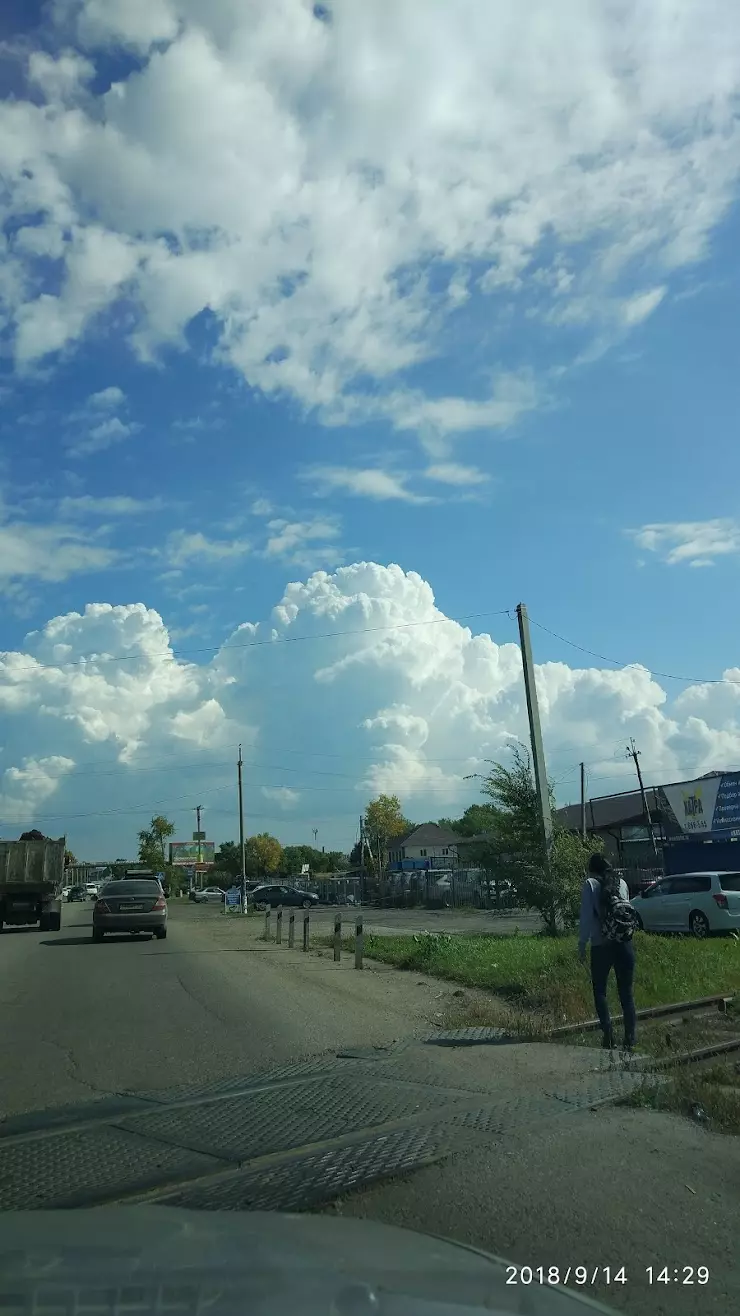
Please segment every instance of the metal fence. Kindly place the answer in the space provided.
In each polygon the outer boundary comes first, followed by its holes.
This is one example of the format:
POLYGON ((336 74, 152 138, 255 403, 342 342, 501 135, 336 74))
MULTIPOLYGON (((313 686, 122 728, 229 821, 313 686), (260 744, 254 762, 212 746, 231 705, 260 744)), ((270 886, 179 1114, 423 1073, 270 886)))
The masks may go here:
POLYGON ((664 877, 664 870, 662 866, 649 868, 633 866, 626 866, 621 868, 615 868, 615 872, 626 882, 631 896, 636 895, 648 885, 664 877))
POLYGON ((474 908, 505 911, 518 907, 511 884, 496 880, 494 876, 481 869, 449 869, 401 873, 390 872, 383 875, 380 881, 373 879, 366 883, 364 903, 380 908, 418 908, 441 909, 474 908))

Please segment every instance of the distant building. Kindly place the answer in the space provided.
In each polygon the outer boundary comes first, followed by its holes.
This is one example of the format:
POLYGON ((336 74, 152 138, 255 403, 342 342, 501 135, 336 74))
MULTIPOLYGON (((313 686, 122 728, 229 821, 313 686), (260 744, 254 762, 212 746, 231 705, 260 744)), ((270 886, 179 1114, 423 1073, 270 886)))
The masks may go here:
POLYGON ((457 867, 459 836, 433 823, 425 823, 415 828, 405 836, 393 840, 389 849, 389 868, 393 871, 410 871, 436 869, 451 869, 457 867))
MULTIPOLYGON (((645 794, 658 850, 657 866, 664 864, 668 873, 740 869, 740 773, 713 771, 701 777, 647 788, 645 794)), ((620 867, 656 867, 646 811, 640 791, 636 790, 587 800, 585 810, 586 833, 600 837, 608 857, 620 867)), ((581 804, 573 804, 557 810, 555 816, 562 826, 580 832, 582 824, 581 804)))

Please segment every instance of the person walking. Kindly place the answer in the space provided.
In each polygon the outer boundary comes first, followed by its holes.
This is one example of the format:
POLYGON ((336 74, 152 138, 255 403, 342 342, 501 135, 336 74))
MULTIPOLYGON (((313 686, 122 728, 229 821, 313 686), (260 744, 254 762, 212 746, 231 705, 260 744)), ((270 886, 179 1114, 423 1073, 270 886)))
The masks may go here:
POLYGON ((582 887, 579 933, 579 956, 582 963, 586 963, 586 948, 590 941, 590 966, 595 1008, 602 1030, 604 1048, 613 1049, 615 1042, 607 995, 607 987, 610 971, 614 969, 623 1016, 625 1052, 634 1050, 636 1034, 636 1013, 633 992, 635 961, 633 935, 640 922, 629 902, 629 889, 602 854, 594 853, 589 862, 589 873, 582 887))

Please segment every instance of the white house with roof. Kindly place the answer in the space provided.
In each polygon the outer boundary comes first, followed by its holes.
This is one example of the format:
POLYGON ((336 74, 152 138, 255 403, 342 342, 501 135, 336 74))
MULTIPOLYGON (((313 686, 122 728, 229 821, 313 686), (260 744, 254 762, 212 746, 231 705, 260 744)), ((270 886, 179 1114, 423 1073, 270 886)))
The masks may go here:
POLYGON ((392 870, 403 871, 456 868, 458 860, 457 835, 433 823, 425 823, 416 827, 409 833, 392 841, 389 848, 389 866, 392 870))

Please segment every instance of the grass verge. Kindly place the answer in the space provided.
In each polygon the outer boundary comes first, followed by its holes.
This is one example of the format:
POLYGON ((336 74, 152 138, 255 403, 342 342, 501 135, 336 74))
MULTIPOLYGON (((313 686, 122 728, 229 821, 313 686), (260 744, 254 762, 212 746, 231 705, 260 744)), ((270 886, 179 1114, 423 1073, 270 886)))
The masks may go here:
POLYGON ((681 1114, 710 1129, 727 1134, 740 1135, 740 1069, 736 1062, 703 1067, 687 1067, 660 1084, 646 1079, 645 1083, 620 1104, 627 1106, 681 1114))
MULTIPOLYGON (((589 973, 578 961, 576 935, 551 938, 540 936, 469 936, 462 934, 420 934, 413 936, 382 937, 365 935, 365 954, 377 960, 472 987, 487 989, 518 1009, 533 1011, 553 1025, 593 1017, 593 1004, 589 973)), ((635 996, 638 1009, 719 993, 740 992, 740 942, 730 939, 666 938, 637 933, 635 940, 637 958, 635 996)), ((620 1010, 613 982, 614 1012, 620 1010)))

